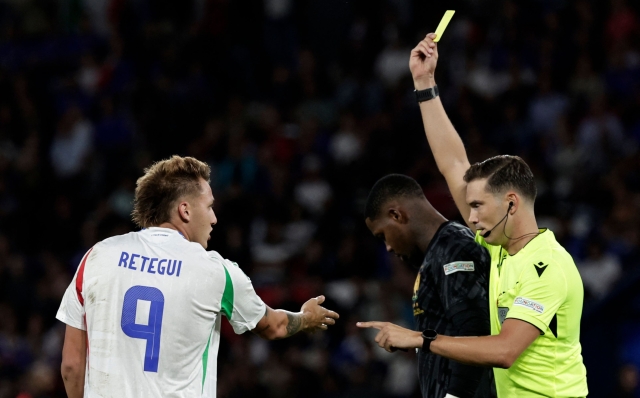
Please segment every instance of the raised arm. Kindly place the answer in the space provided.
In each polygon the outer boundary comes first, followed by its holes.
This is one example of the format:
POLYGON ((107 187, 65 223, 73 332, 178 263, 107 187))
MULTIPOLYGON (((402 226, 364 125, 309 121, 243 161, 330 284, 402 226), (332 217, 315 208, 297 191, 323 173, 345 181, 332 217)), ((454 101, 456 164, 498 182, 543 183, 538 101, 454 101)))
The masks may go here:
MULTIPOLYGON (((470 166, 463 143, 447 115, 439 96, 431 100, 421 102, 420 107, 426 136, 439 170, 444 176, 457 207, 470 228, 475 232, 475 226, 469 222, 470 208, 466 202, 466 184, 463 179, 464 174, 470 166)), ((438 57, 437 44, 433 42, 435 34, 431 33, 412 50, 410 60, 410 67, 414 82, 415 90, 423 90, 435 86, 435 70, 438 57)))
POLYGON ((311 299, 304 303, 300 312, 295 313, 283 310, 274 310, 267 306, 265 314, 252 331, 259 336, 268 340, 280 339, 289 337, 301 331, 312 332, 318 330, 326 330, 328 326, 335 324, 335 319, 339 318, 338 313, 326 309, 320 305, 324 300, 324 295, 311 299))

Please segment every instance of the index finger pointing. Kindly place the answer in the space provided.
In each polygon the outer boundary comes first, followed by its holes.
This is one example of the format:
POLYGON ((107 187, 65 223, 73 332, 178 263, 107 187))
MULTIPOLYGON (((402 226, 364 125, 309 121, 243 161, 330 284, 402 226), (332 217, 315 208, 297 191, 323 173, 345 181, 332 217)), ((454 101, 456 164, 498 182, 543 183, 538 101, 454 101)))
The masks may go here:
POLYGON ((379 330, 379 329, 383 328, 385 323, 384 322, 380 322, 373 321, 369 322, 357 322, 356 325, 357 327, 364 328, 374 328, 379 330))

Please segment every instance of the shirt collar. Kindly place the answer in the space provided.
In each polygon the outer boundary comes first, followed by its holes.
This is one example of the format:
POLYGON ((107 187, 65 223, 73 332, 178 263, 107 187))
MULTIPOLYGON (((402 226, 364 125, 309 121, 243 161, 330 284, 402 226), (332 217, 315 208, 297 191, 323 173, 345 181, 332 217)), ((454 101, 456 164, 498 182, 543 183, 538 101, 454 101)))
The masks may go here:
POLYGON ((174 235, 177 234, 179 235, 186 240, 186 237, 179 231, 174 229, 161 227, 151 227, 147 228, 143 228, 140 232, 147 231, 151 233, 152 232, 160 232, 172 234, 174 235))

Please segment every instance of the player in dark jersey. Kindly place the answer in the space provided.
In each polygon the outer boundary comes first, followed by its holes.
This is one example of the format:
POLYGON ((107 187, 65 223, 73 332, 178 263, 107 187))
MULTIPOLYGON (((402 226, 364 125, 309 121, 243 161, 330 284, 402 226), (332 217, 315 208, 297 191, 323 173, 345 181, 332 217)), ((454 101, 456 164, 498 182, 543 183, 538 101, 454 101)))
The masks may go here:
MULTIPOLYGON (((465 226, 446 219, 431 206, 418 183, 408 176, 393 174, 381 178, 372 188, 365 207, 365 221, 372 233, 384 241, 388 252, 393 253, 405 262, 419 268, 413 295, 413 309, 415 320, 415 332, 387 322, 359 322, 357 326, 391 329, 396 333, 409 333, 413 335, 424 330, 435 330, 440 334, 455 336, 482 336, 490 333, 488 297, 488 284, 490 257, 487 250, 474 241, 474 234, 465 226)), ((490 397, 495 396, 491 369, 465 365, 417 348, 419 382, 423 398, 454 398, 490 397)), ((380 344, 380 333, 375 341, 380 344)))

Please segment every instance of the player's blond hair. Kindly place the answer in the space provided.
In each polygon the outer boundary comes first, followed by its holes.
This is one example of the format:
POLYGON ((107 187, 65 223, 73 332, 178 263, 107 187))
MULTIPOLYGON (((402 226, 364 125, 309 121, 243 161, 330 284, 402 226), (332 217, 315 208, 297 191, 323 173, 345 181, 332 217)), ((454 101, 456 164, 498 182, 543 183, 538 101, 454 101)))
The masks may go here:
POLYGON ((171 217, 171 209, 178 199, 201 192, 199 181, 200 177, 209 183, 210 179, 210 169, 209 165, 192 157, 182 157, 175 155, 170 158, 159 161, 145 169, 144 175, 137 180, 136 185, 132 220, 141 228, 156 226, 169 221, 171 217))

